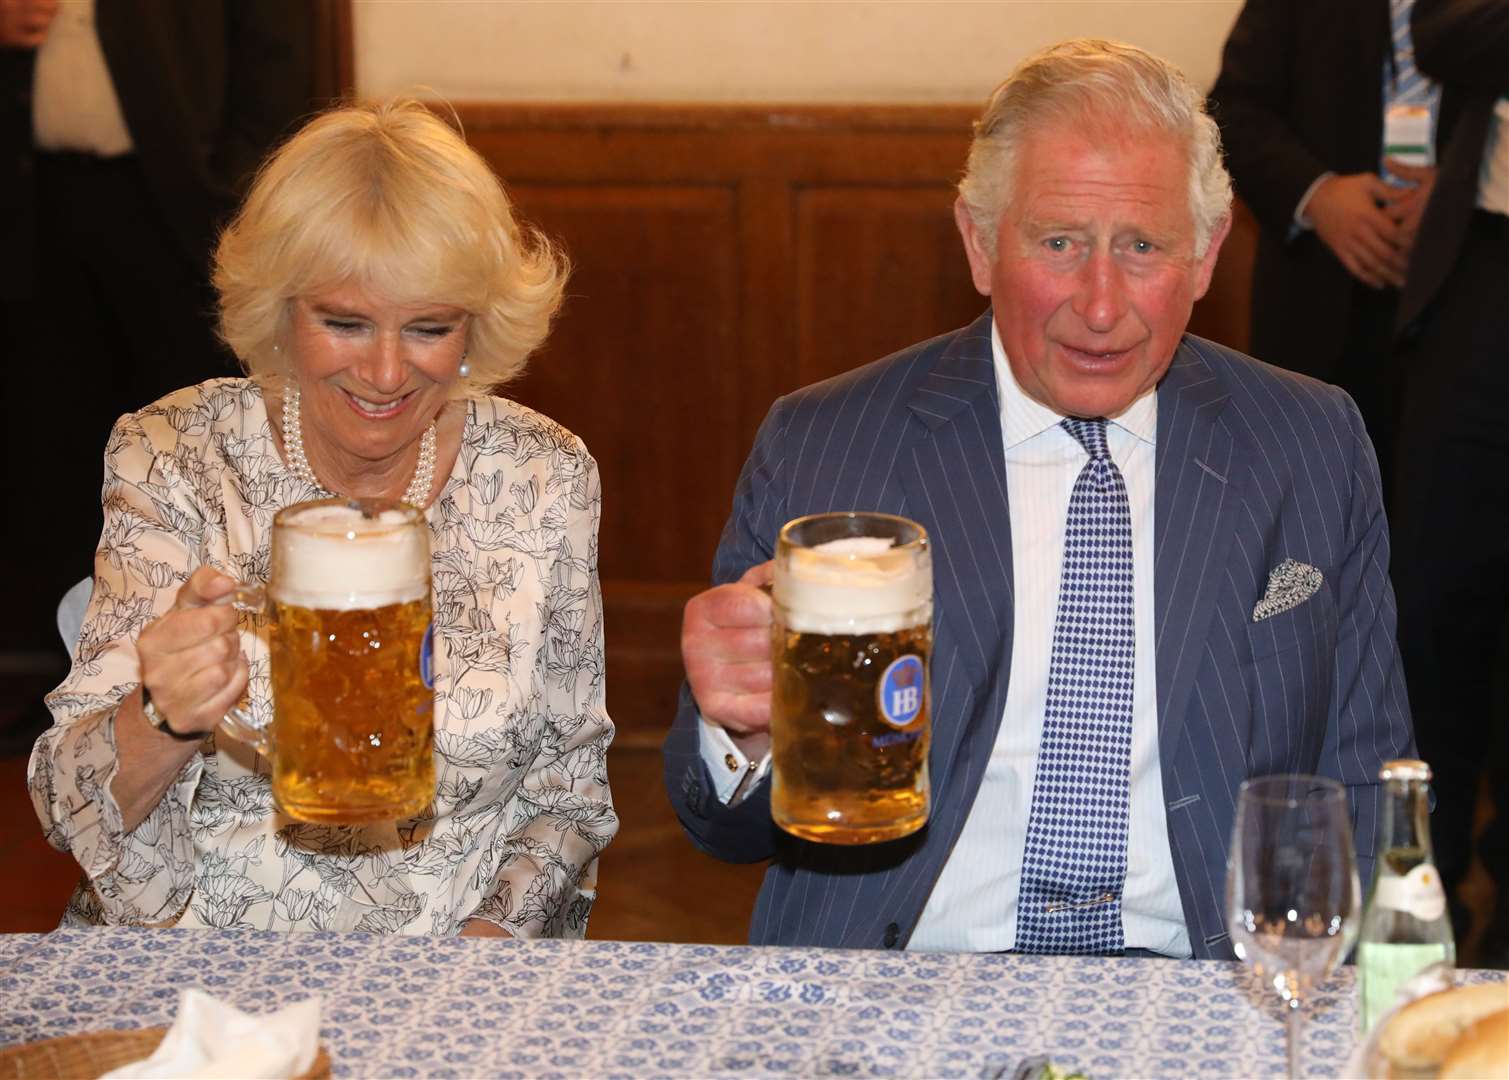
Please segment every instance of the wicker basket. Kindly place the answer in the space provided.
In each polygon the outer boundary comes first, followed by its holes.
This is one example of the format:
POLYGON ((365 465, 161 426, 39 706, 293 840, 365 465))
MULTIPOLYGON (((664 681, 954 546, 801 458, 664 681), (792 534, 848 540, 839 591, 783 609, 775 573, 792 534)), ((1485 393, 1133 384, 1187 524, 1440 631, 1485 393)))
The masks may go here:
MULTIPOLYGON (((167 1027, 153 1027, 142 1029, 92 1032, 66 1036, 0 1049, 0 1080, 40 1080, 47 1077, 62 1080, 92 1080, 113 1069, 150 1056, 166 1034, 167 1027)), ((330 1073, 329 1058, 321 1046, 310 1069, 296 1080, 328 1080, 330 1073)))

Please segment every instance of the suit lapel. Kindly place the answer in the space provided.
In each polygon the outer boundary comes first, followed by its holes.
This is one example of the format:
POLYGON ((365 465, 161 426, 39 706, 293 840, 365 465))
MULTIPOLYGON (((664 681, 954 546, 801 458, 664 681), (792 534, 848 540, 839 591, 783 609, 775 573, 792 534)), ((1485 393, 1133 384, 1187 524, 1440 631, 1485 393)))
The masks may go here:
POLYGON ((1164 762, 1172 762, 1216 603, 1226 579, 1223 572, 1236 534, 1235 524, 1247 472, 1238 460, 1231 428, 1223 416, 1229 394, 1222 380, 1203 358, 1193 340, 1186 335, 1158 390, 1157 443, 1155 453, 1155 642, 1160 754, 1164 762))
MULTIPOLYGON (((908 512, 927 528, 933 545, 935 605, 935 647, 932 676, 934 708, 934 789, 946 791, 953 763, 963 743, 981 728, 957 712, 969 700, 971 717, 1000 717, 1011 652, 1012 571, 1011 542, 1000 417, 990 340, 991 316, 988 312, 960 334, 916 387, 908 404, 915 422, 898 464, 908 512)), ((972 772, 963 785, 971 799, 979 778, 972 772)), ((995 725, 990 724, 988 738, 994 739, 995 725)))

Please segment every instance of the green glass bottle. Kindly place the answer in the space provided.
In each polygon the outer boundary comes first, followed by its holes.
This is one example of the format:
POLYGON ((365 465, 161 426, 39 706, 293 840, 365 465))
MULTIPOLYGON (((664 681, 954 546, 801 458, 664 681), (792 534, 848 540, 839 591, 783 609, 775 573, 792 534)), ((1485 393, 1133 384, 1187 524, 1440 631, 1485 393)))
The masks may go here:
POLYGON ((1392 760, 1380 770, 1383 792, 1380 846, 1375 873, 1360 928, 1357 956, 1361 1029, 1365 1034, 1393 1004, 1397 988, 1430 964, 1455 964, 1455 945, 1442 881, 1433 861, 1428 818, 1429 766, 1419 760, 1392 760))

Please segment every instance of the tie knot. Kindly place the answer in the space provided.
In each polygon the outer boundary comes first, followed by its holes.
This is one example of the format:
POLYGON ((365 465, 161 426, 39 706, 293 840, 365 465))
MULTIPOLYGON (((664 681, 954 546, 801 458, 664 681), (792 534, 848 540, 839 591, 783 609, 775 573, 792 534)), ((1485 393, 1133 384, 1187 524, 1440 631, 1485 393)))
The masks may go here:
POLYGON ((1103 418, 1084 419, 1074 418, 1065 418, 1061 423, 1064 428, 1081 444, 1093 460, 1109 459, 1106 430, 1107 421, 1103 418))

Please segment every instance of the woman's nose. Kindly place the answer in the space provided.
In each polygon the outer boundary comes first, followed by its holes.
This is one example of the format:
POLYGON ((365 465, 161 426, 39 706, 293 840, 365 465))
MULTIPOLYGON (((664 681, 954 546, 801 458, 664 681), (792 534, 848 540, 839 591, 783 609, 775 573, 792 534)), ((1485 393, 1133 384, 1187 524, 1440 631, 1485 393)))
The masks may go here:
POLYGON ((363 359, 359 372, 363 380, 374 389, 386 393, 393 393, 401 388, 406 378, 405 367, 400 336, 395 333, 380 332, 376 336, 363 359))

